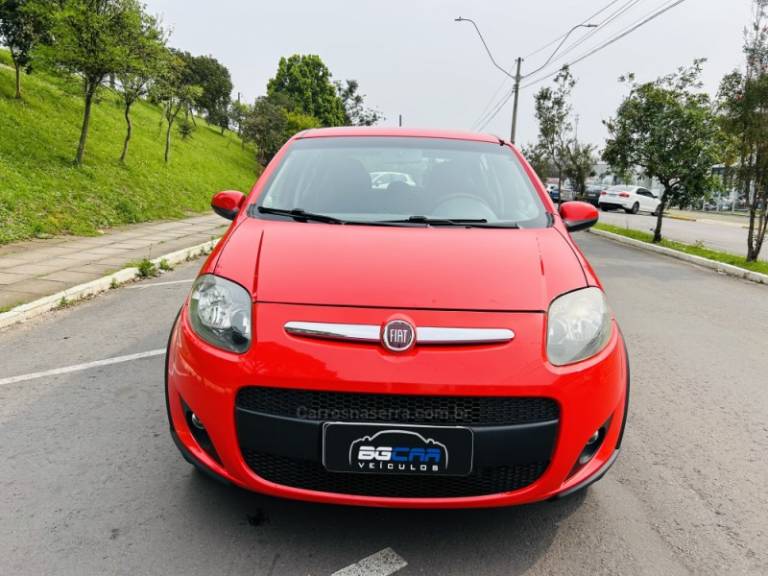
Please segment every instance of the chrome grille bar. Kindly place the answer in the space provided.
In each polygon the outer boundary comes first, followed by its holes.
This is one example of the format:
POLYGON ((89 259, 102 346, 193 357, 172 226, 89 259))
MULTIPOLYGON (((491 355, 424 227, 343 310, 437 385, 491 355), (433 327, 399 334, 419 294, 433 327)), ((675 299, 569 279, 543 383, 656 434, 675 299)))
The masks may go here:
MULTIPOLYGON (((416 343, 423 345, 459 345, 501 343, 508 342, 514 339, 515 335, 511 329, 487 328, 428 327, 416 327, 416 343)), ((359 342, 378 343, 381 339, 381 325, 328 323, 291 321, 284 325, 285 331, 292 335, 310 338, 359 342)))

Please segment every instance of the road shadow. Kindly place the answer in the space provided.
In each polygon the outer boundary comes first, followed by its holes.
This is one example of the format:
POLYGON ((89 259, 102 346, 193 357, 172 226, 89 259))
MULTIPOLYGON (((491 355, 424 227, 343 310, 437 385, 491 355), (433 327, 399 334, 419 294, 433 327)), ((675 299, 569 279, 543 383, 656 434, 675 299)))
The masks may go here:
POLYGON ((187 515, 224 526, 234 522, 242 527, 235 547, 247 554, 256 543, 274 555, 274 574, 319 573, 316 568, 327 564, 329 573, 390 546, 410 563, 405 573, 451 574, 496 573, 511 575, 525 573, 551 546, 561 522, 580 508, 589 491, 583 491, 563 500, 505 508, 450 510, 403 510, 336 506, 277 499, 222 485, 198 473, 191 473, 187 488, 187 515))

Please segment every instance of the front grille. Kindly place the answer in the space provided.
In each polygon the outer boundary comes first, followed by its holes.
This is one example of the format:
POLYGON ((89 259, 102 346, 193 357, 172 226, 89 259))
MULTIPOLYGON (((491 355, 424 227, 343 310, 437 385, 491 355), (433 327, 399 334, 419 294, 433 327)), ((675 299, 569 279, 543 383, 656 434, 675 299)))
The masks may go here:
POLYGON ((320 463, 299 460, 245 449, 243 455, 248 466, 258 475, 266 480, 286 486, 316 491, 364 496, 415 498, 443 498, 491 495, 520 489, 533 483, 541 476, 547 467, 547 462, 518 465, 483 468, 466 477, 352 474, 328 472, 320 463))
POLYGON ((515 425, 550 421, 559 419, 558 403, 548 398, 524 397, 458 397, 334 392, 258 387, 246 387, 238 392, 236 402, 238 408, 279 416, 318 421, 367 422, 380 422, 410 424, 455 425, 474 426, 515 425))

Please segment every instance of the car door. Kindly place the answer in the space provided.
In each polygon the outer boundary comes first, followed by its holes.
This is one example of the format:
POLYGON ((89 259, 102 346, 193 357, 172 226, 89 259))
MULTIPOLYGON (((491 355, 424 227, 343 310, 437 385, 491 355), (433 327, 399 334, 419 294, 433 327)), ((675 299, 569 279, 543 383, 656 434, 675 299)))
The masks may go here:
POLYGON ((645 211, 650 211, 650 192, 643 188, 638 188, 636 193, 637 195, 637 201, 639 204, 640 210, 645 211))
POLYGON ((644 199, 645 205, 643 209, 651 213, 655 211, 658 204, 658 202, 653 194, 650 190, 644 189, 644 199))

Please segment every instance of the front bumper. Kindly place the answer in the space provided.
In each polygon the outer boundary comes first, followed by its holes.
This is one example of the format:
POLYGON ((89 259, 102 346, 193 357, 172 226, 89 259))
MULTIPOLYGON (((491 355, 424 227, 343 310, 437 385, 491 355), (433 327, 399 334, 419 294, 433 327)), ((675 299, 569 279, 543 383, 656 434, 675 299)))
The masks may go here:
MULTIPOLYGON (((576 490, 602 475, 615 458, 623 430, 627 401, 629 372, 623 341, 617 328, 608 346, 596 357, 568 368, 551 367, 543 357, 541 337, 544 331, 544 314, 488 314, 424 311, 411 314, 416 324, 482 325, 512 328, 518 335, 513 342, 494 346, 417 349, 397 356, 378 346, 306 340, 287 335, 282 328, 285 319, 329 320, 329 309, 270 304, 257 307, 256 340, 247 354, 240 356, 214 349, 192 334, 183 311, 169 339, 167 391, 172 433, 187 459, 218 477, 241 487, 271 495, 314 501, 373 506, 414 507, 474 507, 519 504, 552 498, 576 490), (320 463, 322 422, 341 418, 337 415, 287 414, 272 408, 275 402, 242 402, 249 390, 297 393, 323 397, 344 394, 344 402, 354 395, 386 403, 386 397, 463 402, 472 398, 522 401, 535 399, 555 405, 555 412, 537 412, 533 422, 513 418, 492 422, 469 422, 476 435, 475 471, 465 478, 388 476, 336 474, 326 472, 320 463), (604 430, 599 449, 586 465, 575 465, 589 437, 603 426, 604 430), (208 444, 196 437, 189 420, 190 409, 204 422, 208 444)), ((346 322, 379 322, 386 311, 367 309, 340 310, 346 322)))

